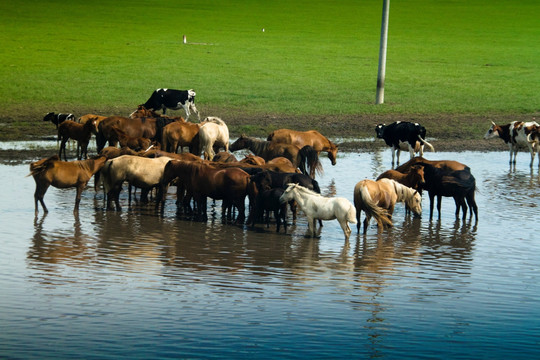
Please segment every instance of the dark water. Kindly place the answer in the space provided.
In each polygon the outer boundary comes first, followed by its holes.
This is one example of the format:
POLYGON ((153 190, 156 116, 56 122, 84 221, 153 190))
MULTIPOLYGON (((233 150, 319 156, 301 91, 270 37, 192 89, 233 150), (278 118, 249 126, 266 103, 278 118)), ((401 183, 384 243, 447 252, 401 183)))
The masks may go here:
MULTIPOLYGON (((451 199, 444 199, 442 220, 406 218, 402 204, 396 207, 394 228, 379 235, 373 223, 365 237, 354 232, 347 245, 337 221, 325 222, 319 238, 304 238, 308 226, 303 215, 284 235, 259 224, 256 229, 222 223, 217 203, 215 214, 206 224, 177 218, 171 199, 163 217, 156 216, 152 208, 135 205, 118 213, 103 210, 103 195, 90 189, 84 193, 78 218, 72 214, 75 191, 50 188, 44 199, 51 212, 34 217, 34 180, 27 176, 28 165, 0 165, 2 200, 0 204, 0 357, 32 359, 55 358, 342 358, 536 358, 540 357, 540 242, 539 238, 540 180, 536 166, 531 173, 527 154, 521 153, 515 170, 508 168, 507 153, 463 153, 427 153, 429 159, 454 159, 469 165, 478 182, 479 223, 454 220, 454 205, 451 199)), ((375 177, 390 165, 390 151, 374 154, 342 154, 334 168, 324 159, 325 175, 319 179, 324 193, 351 198, 356 181, 375 177)))

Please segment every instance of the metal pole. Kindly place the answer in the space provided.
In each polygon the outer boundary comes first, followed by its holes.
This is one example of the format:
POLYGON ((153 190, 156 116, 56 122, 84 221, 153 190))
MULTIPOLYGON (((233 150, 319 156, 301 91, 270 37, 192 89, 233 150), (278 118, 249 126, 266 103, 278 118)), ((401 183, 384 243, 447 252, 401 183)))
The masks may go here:
POLYGON ((380 49, 379 56, 378 75, 377 79, 377 83, 376 104, 380 104, 384 103, 384 84, 385 80, 386 58, 387 47, 388 27, 389 10, 390 4, 390 0, 383 0, 383 7, 381 27, 380 49))

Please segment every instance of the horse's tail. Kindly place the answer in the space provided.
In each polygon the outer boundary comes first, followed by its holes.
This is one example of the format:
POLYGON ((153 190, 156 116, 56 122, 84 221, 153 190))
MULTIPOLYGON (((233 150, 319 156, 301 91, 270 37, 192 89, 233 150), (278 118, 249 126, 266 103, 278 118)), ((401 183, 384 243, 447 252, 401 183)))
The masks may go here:
POLYGON ((305 174, 310 176, 311 178, 315 178, 315 174, 318 173, 319 175, 323 173, 322 165, 319 158, 318 154, 311 145, 307 145, 301 148, 299 152, 300 160, 299 166, 301 171, 305 174))
POLYGON ((431 150, 429 151, 435 152, 435 150, 433 146, 428 142, 419 135, 421 134, 418 134, 418 138, 420 142, 421 143, 427 146, 431 150))
POLYGON ((59 161, 60 159, 58 155, 55 155, 48 158, 39 160, 39 161, 31 163, 30 166, 30 173, 25 177, 36 175, 48 169, 54 161, 59 161))
POLYGON ((374 203, 369 192, 368 188, 362 185, 359 190, 360 190, 360 198, 362 205, 362 209, 369 215, 375 218, 378 224, 380 224, 384 227, 385 226, 391 226, 393 225, 391 220, 386 209, 381 208, 374 203))
POLYGON ((105 142, 106 144, 107 140, 104 135, 103 132, 98 130, 96 134, 96 141, 97 153, 99 153, 105 146, 105 142))
POLYGON ((351 203, 350 205, 347 214, 347 221, 350 223, 355 224, 357 223, 356 214, 356 209, 351 203))

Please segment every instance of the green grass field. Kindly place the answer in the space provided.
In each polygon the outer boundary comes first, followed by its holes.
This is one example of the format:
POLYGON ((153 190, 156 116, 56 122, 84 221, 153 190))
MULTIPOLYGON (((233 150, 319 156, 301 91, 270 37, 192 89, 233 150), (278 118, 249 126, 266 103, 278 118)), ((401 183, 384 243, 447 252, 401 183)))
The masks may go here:
POLYGON ((66 112, 116 112, 120 114, 144 102, 155 88, 196 89, 199 108, 228 109, 249 114, 462 114, 535 114, 540 108, 540 2, 536 0, 424 0, 396 1, 391 3, 386 84, 384 105, 374 105, 379 45, 382 0, 310 1, 209 1, 75 0, 38 1, 23 0, 0 3, 1 33, 0 81, 1 118, 18 115, 35 116, 49 111, 66 112), (189 44, 181 44, 184 33, 189 44))

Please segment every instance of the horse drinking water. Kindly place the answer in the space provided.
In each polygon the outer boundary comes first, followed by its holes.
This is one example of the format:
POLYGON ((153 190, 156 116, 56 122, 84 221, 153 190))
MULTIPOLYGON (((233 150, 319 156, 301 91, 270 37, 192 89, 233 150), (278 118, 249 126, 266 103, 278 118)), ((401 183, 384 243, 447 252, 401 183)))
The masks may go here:
POLYGON ((337 219, 344 233, 346 242, 348 240, 351 233, 348 223, 356 223, 356 212, 355 208, 349 200, 341 197, 335 197, 333 198, 325 197, 297 184, 289 184, 280 198, 280 202, 285 203, 295 199, 300 209, 305 213, 308 220, 308 225, 311 236, 315 237, 315 222, 317 219, 324 220, 330 220, 337 219))

